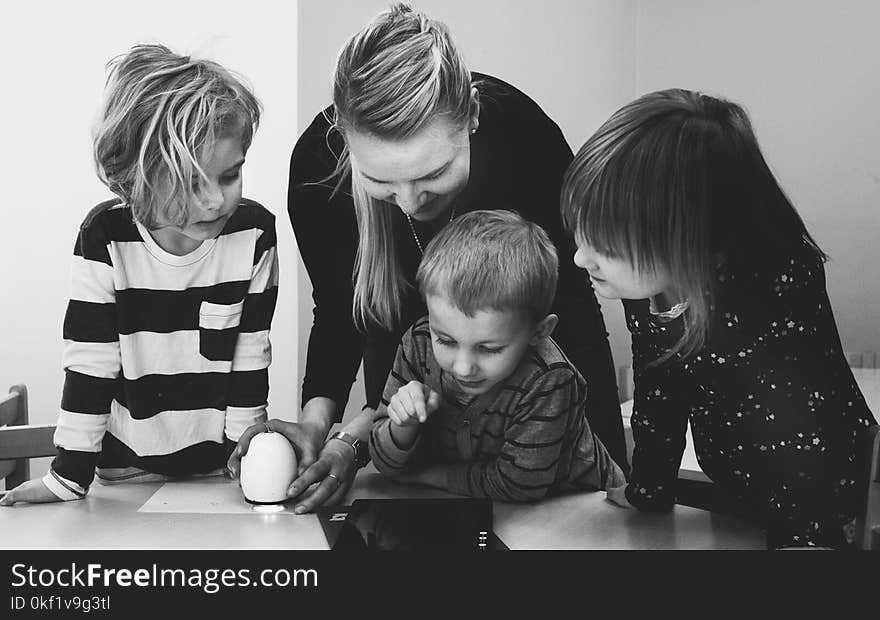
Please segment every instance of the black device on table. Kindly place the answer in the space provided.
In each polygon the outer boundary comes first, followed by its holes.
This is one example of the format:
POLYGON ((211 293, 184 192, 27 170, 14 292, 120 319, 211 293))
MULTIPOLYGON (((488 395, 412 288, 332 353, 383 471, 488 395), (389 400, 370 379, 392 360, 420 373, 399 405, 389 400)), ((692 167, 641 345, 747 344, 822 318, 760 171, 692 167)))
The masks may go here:
POLYGON ((331 549, 335 551, 406 550, 478 551, 503 550, 508 549, 492 531, 492 503, 489 499, 471 498, 448 498, 430 499, 394 498, 390 499, 357 499, 349 506, 319 510, 318 515, 331 549))

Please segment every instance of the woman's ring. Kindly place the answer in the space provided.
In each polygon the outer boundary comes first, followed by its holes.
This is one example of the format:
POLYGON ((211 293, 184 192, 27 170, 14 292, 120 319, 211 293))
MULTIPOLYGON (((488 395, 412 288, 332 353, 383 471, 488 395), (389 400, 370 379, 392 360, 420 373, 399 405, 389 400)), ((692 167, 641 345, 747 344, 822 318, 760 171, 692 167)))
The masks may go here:
POLYGON ((341 482, 337 476, 331 473, 329 473, 328 472, 327 477, 332 478, 335 480, 337 487, 340 483, 341 485, 341 482))

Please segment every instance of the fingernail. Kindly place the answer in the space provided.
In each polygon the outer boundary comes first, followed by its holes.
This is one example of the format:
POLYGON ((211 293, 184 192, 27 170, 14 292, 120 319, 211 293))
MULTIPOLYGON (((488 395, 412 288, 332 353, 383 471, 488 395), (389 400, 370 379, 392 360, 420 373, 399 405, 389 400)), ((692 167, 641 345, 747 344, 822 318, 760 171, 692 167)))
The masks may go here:
POLYGON ((296 514, 301 514, 305 512, 305 508, 302 506, 300 505, 295 507, 294 512, 296 514))

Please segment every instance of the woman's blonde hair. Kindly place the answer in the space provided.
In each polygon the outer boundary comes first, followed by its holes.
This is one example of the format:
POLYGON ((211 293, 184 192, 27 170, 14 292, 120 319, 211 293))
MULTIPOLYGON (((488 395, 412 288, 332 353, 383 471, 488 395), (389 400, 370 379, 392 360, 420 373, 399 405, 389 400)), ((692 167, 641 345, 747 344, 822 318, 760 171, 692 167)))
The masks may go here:
MULTIPOLYGON (((381 13, 344 45, 337 59, 333 88, 334 116, 333 127, 344 135, 349 131, 369 134, 387 140, 400 140, 413 135, 440 115, 445 115, 453 124, 464 126, 473 112, 471 75, 446 26, 403 4, 394 4, 389 10, 381 13)), ((346 176, 351 178, 352 196, 359 228, 359 240, 353 275, 354 288, 353 313, 356 322, 361 325, 372 322, 390 329, 401 320, 402 300, 409 286, 400 268, 392 225, 394 213, 366 193, 357 174, 351 174, 351 161, 346 147, 340 157, 334 175, 338 192, 346 176)))
POLYGON ((261 111, 260 103, 239 78, 217 63, 176 54, 163 45, 136 45, 130 51, 108 62, 108 75, 103 106, 93 136, 93 154, 99 177, 110 189, 131 207, 134 219, 149 227, 155 227, 158 214, 167 222, 185 227, 188 217, 186 205, 194 199, 199 179, 205 177, 197 158, 218 139, 240 131, 243 150, 247 150, 258 125, 261 111), (161 183, 170 190, 159 199, 156 185, 161 183))
POLYGON ((826 259, 765 161, 745 109, 734 103, 690 90, 672 89, 647 94, 618 110, 584 143, 566 173, 561 194, 562 218, 568 230, 604 256, 626 260, 639 271, 650 274, 661 268, 669 273, 676 293, 690 303, 684 315, 684 334, 671 350, 654 362, 659 364, 678 354, 685 358, 703 347, 711 331, 716 264, 719 259, 750 265, 756 271, 804 242, 822 259, 826 259))

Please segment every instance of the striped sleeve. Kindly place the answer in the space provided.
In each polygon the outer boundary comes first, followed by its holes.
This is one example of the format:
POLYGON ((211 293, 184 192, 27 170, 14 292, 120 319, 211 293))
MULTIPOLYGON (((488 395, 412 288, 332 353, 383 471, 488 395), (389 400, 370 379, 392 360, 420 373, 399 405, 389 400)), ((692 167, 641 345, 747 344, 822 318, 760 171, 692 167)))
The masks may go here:
POLYGON ((71 291, 63 327, 64 349, 62 360, 65 376, 60 413, 54 438, 59 453, 52 463, 49 488, 62 499, 75 499, 84 495, 94 476, 94 468, 110 416, 110 406, 117 388, 117 379, 121 366, 119 338, 117 330, 113 268, 108 249, 109 235, 106 218, 101 218, 100 205, 84 222, 77 237, 71 269, 71 291))
POLYGON ((425 368, 425 357, 424 352, 426 341, 429 335, 425 321, 419 321, 404 335, 396 354, 393 366, 386 383, 371 433, 369 445, 371 460, 379 472, 390 477, 403 471, 412 457, 419 449, 421 434, 407 451, 400 449, 391 436, 391 420, 388 416, 387 407, 390 400, 399 389, 413 380, 424 382, 425 368))
POLYGON ((236 442, 247 427, 266 420, 269 384, 268 371, 271 361, 270 329, 277 301, 279 277, 276 230, 274 216, 262 207, 257 207, 258 220, 258 236, 255 244, 252 275, 243 305, 239 331, 232 362, 229 396, 225 421, 225 435, 228 440, 236 442))
POLYGON ((576 375, 568 364, 551 367, 537 377, 515 407, 504 434, 504 442, 498 455, 493 460, 449 465, 447 471, 447 483, 450 492, 477 497, 488 497, 495 500, 514 502, 534 501, 543 498, 553 485, 570 422, 580 411, 576 375))

